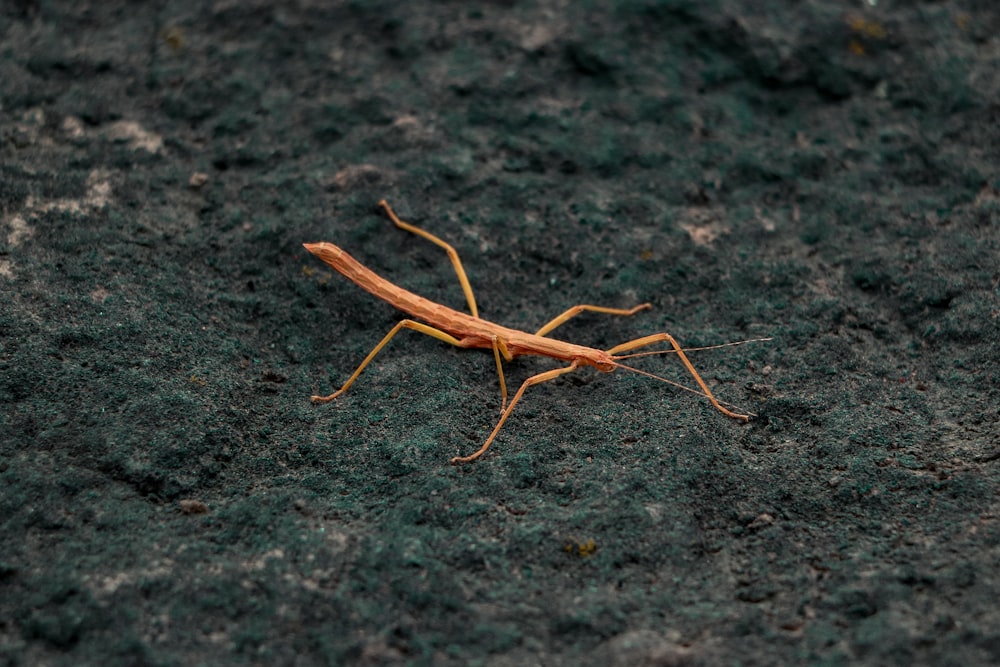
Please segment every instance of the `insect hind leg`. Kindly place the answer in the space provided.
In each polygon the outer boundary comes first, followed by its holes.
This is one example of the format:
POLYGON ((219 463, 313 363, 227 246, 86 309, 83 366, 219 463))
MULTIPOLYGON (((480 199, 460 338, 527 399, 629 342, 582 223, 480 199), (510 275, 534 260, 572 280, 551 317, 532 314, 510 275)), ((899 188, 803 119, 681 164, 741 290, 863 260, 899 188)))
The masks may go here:
POLYGON ((437 245, 445 250, 453 266, 467 300, 472 316, 478 318, 478 311, 474 295, 469 281, 457 252, 452 246, 435 235, 430 233, 400 219, 384 199, 379 202, 379 206, 384 209, 387 214, 397 227, 415 234, 437 245))
POLYGON ((345 392, 353 383, 374 358, 389 342, 398 332, 405 328, 420 332, 429 335, 442 341, 460 347, 464 347, 461 341, 443 331, 409 319, 404 319, 397 324, 371 351, 341 388, 328 396, 312 396, 311 401, 315 404, 323 404, 333 400, 345 392))

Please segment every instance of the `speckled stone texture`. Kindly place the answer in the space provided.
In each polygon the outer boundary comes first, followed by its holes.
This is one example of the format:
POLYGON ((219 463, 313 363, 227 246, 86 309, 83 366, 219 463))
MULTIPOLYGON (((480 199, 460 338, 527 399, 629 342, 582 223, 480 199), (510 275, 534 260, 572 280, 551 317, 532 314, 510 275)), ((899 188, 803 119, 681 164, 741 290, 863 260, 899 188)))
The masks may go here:
MULTIPOLYGON (((1000 663, 1000 319, 1000 10, 994 0, 444 2, 72 2, 13 0, 0 8, 0 666, 71 665, 968 665, 1000 663), (631 318, 581 315, 553 335, 602 348, 665 329, 691 347, 773 336, 773 341, 691 353, 717 396, 759 417, 740 426, 697 397, 638 375, 580 372, 530 390, 487 456, 473 466, 449 467, 450 457, 475 451, 494 425, 500 401, 493 357, 404 331, 335 404, 311 406, 308 395, 335 389, 401 316, 304 253, 301 242, 328 240, 408 289, 460 309, 464 300, 443 251, 394 227, 375 207, 385 197, 402 216, 456 245, 487 319, 531 331, 575 303, 654 307, 631 318)), ((643 369, 690 383, 674 357, 636 359, 643 369)), ((512 386, 556 363, 522 358, 506 366, 512 386)))

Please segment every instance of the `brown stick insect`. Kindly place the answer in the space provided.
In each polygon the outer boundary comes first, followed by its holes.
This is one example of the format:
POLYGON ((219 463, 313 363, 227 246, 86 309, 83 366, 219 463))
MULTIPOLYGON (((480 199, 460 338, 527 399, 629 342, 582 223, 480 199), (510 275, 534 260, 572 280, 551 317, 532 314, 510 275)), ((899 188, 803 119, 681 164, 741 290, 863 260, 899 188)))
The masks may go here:
POLYGON ((378 202, 396 226, 431 241, 446 251, 462 286, 471 314, 460 312, 405 290, 373 272, 335 245, 325 242, 303 244, 307 250, 360 287, 404 312, 427 323, 406 319, 399 322, 372 350, 339 390, 327 396, 311 396, 312 403, 328 403, 345 392, 374 358, 400 330, 405 328, 423 333, 460 348, 485 348, 493 351, 501 387, 502 402, 500 419, 479 450, 467 456, 456 456, 450 460, 454 464, 474 461, 486 452, 528 387, 551 381, 585 365, 606 373, 623 369, 661 381, 707 398, 716 409, 728 417, 747 423, 751 415, 733 412, 718 401, 687 357, 686 351, 715 348, 770 339, 766 338, 684 350, 669 333, 656 333, 625 342, 605 351, 550 338, 548 334, 570 319, 584 312, 629 316, 652 307, 648 302, 626 309, 581 304, 571 307, 533 333, 512 329, 480 318, 470 283, 455 249, 437 236, 400 220, 386 201, 378 202), (696 390, 621 363, 624 359, 675 352, 700 389, 696 390), (536 355, 569 362, 567 366, 543 372, 527 378, 509 401, 502 363, 522 355, 536 355), (669 343, 673 349, 633 354, 622 353, 663 342, 669 343))

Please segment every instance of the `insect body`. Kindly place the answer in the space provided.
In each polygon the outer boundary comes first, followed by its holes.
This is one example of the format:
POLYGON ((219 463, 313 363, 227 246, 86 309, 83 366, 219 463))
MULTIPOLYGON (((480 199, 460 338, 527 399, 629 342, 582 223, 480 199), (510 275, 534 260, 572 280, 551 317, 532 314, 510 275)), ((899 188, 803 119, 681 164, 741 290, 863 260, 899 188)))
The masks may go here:
POLYGON ((750 415, 733 413, 717 400, 688 359, 684 350, 669 333, 659 333, 628 341, 605 351, 549 338, 550 332, 582 311, 627 316, 652 307, 648 302, 626 310, 584 304, 573 306, 534 333, 508 328, 480 318, 470 283, 454 248, 439 238, 399 219, 385 200, 378 203, 397 226, 425 238, 446 250, 464 291, 471 314, 457 311, 405 290, 373 272, 334 244, 324 242, 303 244, 306 249, 360 287, 423 322, 407 319, 400 321, 368 355, 341 388, 328 396, 311 396, 312 402, 317 404, 331 401, 346 391, 370 362, 401 329, 405 328, 420 332, 461 348, 484 348, 493 350, 500 381, 502 400, 500 419, 479 450, 469 456, 456 456, 450 460, 454 464, 474 461, 486 452, 528 387, 549 381, 583 366, 591 366, 602 372, 611 372, 619 368, 642 374, 704 396, 724 415, 746 422, 750 415), (643 371, 622 364, 621 360, 645 354, 659 354, 666 352, 676 353, 701 390, 696 391, 643 371), (568 366, 551 370, 529 377, 508 402, 502 363, 522 355, 537 355, 570 362, 568 366), (672 346, 672 350, 631 355, 621 353, 664 342, 672 346))

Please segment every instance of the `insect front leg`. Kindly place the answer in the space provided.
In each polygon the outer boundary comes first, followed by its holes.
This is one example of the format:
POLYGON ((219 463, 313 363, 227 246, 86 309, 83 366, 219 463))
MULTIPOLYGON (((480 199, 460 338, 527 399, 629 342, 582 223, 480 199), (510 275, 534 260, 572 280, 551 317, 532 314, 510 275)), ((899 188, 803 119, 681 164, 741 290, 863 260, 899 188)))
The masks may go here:
POLYGON ((612 355, 663 342, 669 342, 686 368, 693 377, 704 394, 716 409, 728 416, 745 422, 749 422, 749 415, 734 413, 726 408, 717 400, 692 364, 675 338, 668 333, 664 332, 643 337, 625 342, 606 351, 612 355))
POLYGON ((507 406, 493 430, 481 448, 471 455, 453 457, 450 462, 454 464, 471 462, 477 459, 487 451, 508 418, 528 387, 553 380, 562 375, 570 372, 578 368, 578 363, 574 361, 570 366, 544 372, 526 379, 507 406))

